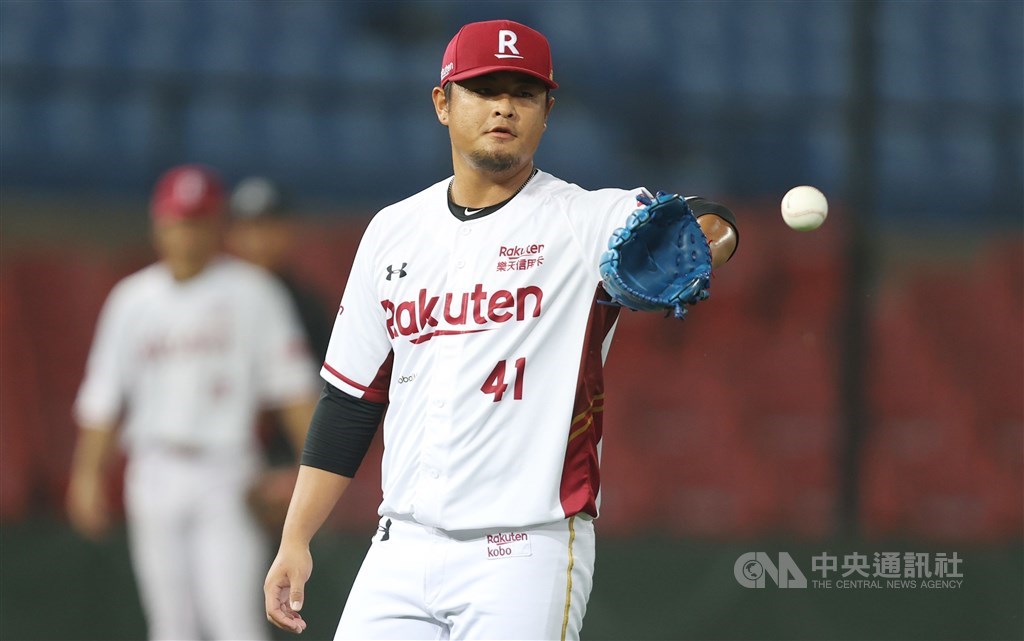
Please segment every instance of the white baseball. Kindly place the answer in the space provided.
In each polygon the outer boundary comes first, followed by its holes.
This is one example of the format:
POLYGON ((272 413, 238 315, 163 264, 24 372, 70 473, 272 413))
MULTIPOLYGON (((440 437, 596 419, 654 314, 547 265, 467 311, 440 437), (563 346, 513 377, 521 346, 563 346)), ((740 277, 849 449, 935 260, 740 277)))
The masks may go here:
POLYGON ((828 203, 822 192, 811 186, 804 185, 795 187, 788 191, 782 200, 781 207, 782 216, 787 225, 793 229, 800 231, 808 231, 816 229, 825 221, 828 211, 828 203))

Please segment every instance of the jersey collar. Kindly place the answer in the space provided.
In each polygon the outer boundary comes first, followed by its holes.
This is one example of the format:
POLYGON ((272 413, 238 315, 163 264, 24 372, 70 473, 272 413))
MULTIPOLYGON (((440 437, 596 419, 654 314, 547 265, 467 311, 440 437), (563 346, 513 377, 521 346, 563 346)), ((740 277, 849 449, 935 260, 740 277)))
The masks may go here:
POLYGON ((449 209, 453 216, 461 221, 466 221, 480 219, 497 211, 507 204, 513 199, 530 183, 534 176, 538 173, 539 169, 535 167, 531 173, 530 177, 524 183, 514 194, 507 199, 497 204, 477 209, 464 207, 455 203, 452 198, 451 193, 451 181, 449 181, 447 192, 447 197, 449 209))

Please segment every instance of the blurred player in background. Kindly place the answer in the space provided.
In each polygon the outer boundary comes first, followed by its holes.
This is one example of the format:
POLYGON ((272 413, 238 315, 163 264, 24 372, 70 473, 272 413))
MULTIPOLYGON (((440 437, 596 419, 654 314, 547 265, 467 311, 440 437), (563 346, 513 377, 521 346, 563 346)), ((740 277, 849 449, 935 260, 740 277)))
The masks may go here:
POLYGON ((80 426, 66 505, 72 526, 86 537, 98 539, 111 527, 111 516, 105 493, 106 474, 116 431, 127 454, 125 498, 130 550, 151 639, 261 639, 269 636, 253 585, 265 569, 267 541, 245 500, 264 463, 253 426, 260 407, 277 408, 298 448, 303 440, 315 399, 315 379, 305 338, 284 287, 264 271, 220 252, 226 202, 219 177, 209 168, 187 164, 167 171, 156 184, 151 203, 152 233, 159 261, 120 281, 111 292, 101 314, 74 412, 80 426))
MULTIPOLYGON (((342 614, 336 639, 578 639, 591 586, 595 557, 594 521, 599 508, 604 360, 618 313, 603 288, 598 264, 612 234, 650 193, 642 189, 588 191, 539 170, 532 162, 552 109, 554 83, 549 46, 544 35, 510 20, 466 24, 447 46, 433 98, 437 118, 450 132, 454 175, 378 213, 367 228, 353 264, 322 371, 327 384, 313 418, 279 551, 265 582, 267 616, 280 627, 300 633, 306 625, 299 612, 313 564, 308 544, 354 476, 385 410, 382 519, 342 614)), ((738 242, 732 215, 725 207, 695 197, 686 200, 710 244, 710 262, 717 267, 728 261, 738 242)))
MULTIPOLYGON (((231 253, 276 275, 287 291, 298 314, 317 364, 322 362, 330 336, 330 319, 332 315, 317 292, 307 286, 291 272, 288 265, 296 241, 295 230, 287 197, 278 184, 266 177, 249 176, 238 183, 230 198, 231 221, 226 235, 226 246, 231 253)), ((257 516, 274 536, 279 536, 297 473, 296 462, 301 450, 296 450, 288 436, 288 431, 277 413, 264 413, 260 428, 266 457, 272 468, 263 474, 252 490, 250 503, 257 516)))
POLYGON ((227 247, 232 253, 277 275, 286 288, 297 310, 308 337, 311 350, 317 359, 322 359, 326 351, 331 332, 330 319, 333 312, 326 314, 327 307, 319 295, 290 272, 288 265, 295 243, 295 231, 286 194, 273 180, 253 175, 239 182, 230 198, 231 223, 227 236, 227 247))

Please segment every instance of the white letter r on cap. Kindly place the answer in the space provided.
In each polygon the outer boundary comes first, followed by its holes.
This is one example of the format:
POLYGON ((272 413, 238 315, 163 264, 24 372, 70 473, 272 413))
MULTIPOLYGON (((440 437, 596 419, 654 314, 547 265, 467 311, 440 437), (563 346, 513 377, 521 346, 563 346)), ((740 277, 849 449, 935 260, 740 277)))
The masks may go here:
POLYGON ((517 36, 512 30, 499 30, 498 35, 499 39, 498 46, 498 53, 494 55, 499 58, 518 57, 522 57, 515 45, 517 41, 517 36), (506 49, 509 53, 506 54, 506 49))

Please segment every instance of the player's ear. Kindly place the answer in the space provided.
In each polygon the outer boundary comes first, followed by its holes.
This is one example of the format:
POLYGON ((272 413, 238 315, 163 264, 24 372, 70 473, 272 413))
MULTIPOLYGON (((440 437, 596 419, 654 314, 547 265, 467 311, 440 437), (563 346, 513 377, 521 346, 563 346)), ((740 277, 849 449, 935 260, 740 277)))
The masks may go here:
POLYGON ((549 94, 545 111, 545 128, 547 125, 547 119, 553 107, 556 99, 549 94))
POLYGON ((448 109, 449 107, 447 98, 443 89, 439 87, 435 87, 432 92, 432 99, 434 104, 437 117, 440 123, 445 126, 448 126, 448 109))

